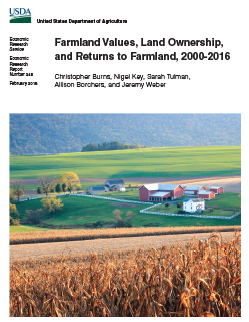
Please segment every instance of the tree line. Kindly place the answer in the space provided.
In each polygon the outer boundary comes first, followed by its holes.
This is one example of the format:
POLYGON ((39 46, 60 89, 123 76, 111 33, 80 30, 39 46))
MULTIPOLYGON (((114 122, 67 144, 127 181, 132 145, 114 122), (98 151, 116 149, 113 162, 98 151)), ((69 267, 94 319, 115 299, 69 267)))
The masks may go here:
MULTIPOLYGON (((66 172, 54 179, 49 176, 41 176, 39 179, 40 186, 36 189, 38 194, 43 194, 44 198, 41 200, 42 204, 42 209, 32 210, 25 210, 28 217, 28 221, 33 224, 39 224, 41 216, 45 213, 48 214, 52 214, 60 210, 64 206, 61 202, 61 199, 56 197, 53 193, 56 192, 69 191, 70 193, 75 189, 80 190, 81 186, 79 182, 80 181, 77 174, 70 172, 66 172), (50 197, 47 196, 52 193, 50 197)), ((10 201, 9 206, 10 225, 20 225, 20 221, 19 214, 13 201, 16 197, 20 203, 20 198, 24 195, 25 185, 19 180, 17 180, 12 183, 12 189, 10 189, 9 196, 10 201)))
POLYGON ((142 146, 138 143, 134 144, 136 145, 130 144, 124 144, 118 141, 113 141, 111 142, 103 142, 102 144, 98 143, 97 145, 92 143, 91 143, 87 145, 82 148, 82 152, 91 151, 99 151, 114 150, 131 149, 144 148, 149 146, 142 146))

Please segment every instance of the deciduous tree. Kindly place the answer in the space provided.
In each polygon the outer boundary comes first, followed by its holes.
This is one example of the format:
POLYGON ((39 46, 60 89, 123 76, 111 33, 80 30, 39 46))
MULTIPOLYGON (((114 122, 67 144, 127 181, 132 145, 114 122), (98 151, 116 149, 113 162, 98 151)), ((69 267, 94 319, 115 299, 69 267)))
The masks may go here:
POLYGON ((9 203, 9 211, 10 217, 11 215, 14 219, 15 218, 19 217, 19 214, 15 204, 9 203))
POLYGON ((11 226, 16 225, 20 225, 20 219, 18 218, 19 216, 18 210, 16 209, 16 205, 11 203, 9 203, 9 214, 10 224, 11 226))
POLYGON ((71 194, 72 189, 73 190, 76 183, 77 182, 79 182, 79 179, 77 174, 70 172, 65 172, 58 177, 58 181, 61 183, 65 183, 67 186, 71 194))
POLYGON ((60 210, 65 205, 61 202, 63 201, 59 198, 57 198, 53 195, 50 197, 43 198, 42 201, 41 199, 43 209, 45 213, 50 214, 54 213, 60 210))
POLYGON ((61 183, 57 183, 55 189, 56 192, 59 193, 63 191, 61 183))
POLYGON ((63 182, 62 187, 63 192, 69 191, 68 190, 68 188, 65 182, 64 184, 63 182))
POLYGON ((39 179, 39 181, 41 185, 42 193, 45 193, 46 195, 47 196, 49 192, 54 191, 54 188, 55 180, 49 176, 40 176, 39 179))
POLYGON ((36 224, 40 223, 40 218, 43 213, 43 210, 42 209, 38 209, 36 210, 26 210, 25 212, 28 216, 28 220, 31 224, 38 225, 36 224))
POLYGON ((42 194, 43 192, 43 191, 42 187, 38 187, 37 190, 37 194, 42 194))
POLYGON ((20 202, 20 197, 24 195, 25 185, 20 182, 22 181, 17 180, 12 183, 13 188, 13 192, 14 196, 16 196, 18 198, 18 202, 20 202))
POLYGON ((13 189, 9 189, 9 199, 10 201, 14 199, 13 189))

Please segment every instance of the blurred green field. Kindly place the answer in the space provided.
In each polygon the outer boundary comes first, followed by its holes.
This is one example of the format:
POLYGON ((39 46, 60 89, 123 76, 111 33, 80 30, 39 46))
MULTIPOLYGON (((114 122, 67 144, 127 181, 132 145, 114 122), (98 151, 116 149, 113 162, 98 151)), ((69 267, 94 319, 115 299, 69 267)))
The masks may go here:
POLYGON ((241 175, 241 147, 237 146, 207 146, 203 147, 175 147, 149 148, 130 150, 124 150, 70 153, 53 155, 34 156, 10 155, 10 178, 20 178, 24 179, 29 178, 36 178, 42 175, 49 175, 55 178, 60 174, 64 172, 75 172, 80 178, 114 178, 137 177, 191 177, 208 176, 237 175, 241 175))
POLYGON ((241 198, 239 194, 231 192, 225 192, 225 193, 218 195, 216 195, 214 199, 210 200, 206 200, 205 205, 206 203, 206 207, 219 207, 224 209, 227 208, 235 208, 240 209, 241 207, 241 198))
POLYGON ((30 231, 45 230, 49 230, 46 228, 42 228, 35 226, 25 226, 21 225, 19 226, 10 226, 9 229, 10 233, 15 232, 26 232, 30 231))

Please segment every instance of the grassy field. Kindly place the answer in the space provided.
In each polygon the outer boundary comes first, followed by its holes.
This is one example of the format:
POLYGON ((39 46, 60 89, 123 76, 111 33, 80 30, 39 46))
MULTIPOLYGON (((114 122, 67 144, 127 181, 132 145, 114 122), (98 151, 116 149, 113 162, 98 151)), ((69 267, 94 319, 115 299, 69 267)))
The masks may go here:
POLYGON ((35 231, 39 231, 43 230, 41 231, 47 230, 47 228, 42 228, 35 226, 25 226, 22 225, 18 226, 12 226, 8 227, 11 229, 9 229, 10 233, 15 233, 35 231))
MULTIPOLYGON (((62 202, 64 203, 64 206, 60 212, 54 214, 53 218, 46 220, 46 224, 55 225, 59 225, 63 224, 68 225, 82 225, 88 223, 94 223, 100 220, 105 221, 109 221, 115 218, 112 212, 116 209, 120 209, 123 213, 123 217, 125 217, 126 212, 130 210, 135 213, 139 215, 139 211, 145 207, 144 205, 137 205, 133 208, 122 208, 122 202, 109 201, 107 200, 75 196, 66 197, 61 195, 62 202)), ((17 204, 17 208, 21 217, 22 218, 26 218, 25 210, 42 208, 41 198, 35 200, 25 201, 17 204)), ((43 214, 42 219, 44 219, 48 216, 43 214)))
MULTIPOLYGON (((175 206, 177 205, 170 205, 167 209, 164 204, 163 204, 151 209, 152 212, 159 212, 164 213, 177 214, 179 210, 183 210, 182 206, 180 209, 175 206)), ((203 211, 204 212, 200 215, 213 216, 226 217, 230 217, 234 215, 234 211, 227 211, 216 209, 211 212, 209 210, 203 211)))
POLYGON ((10 178, 36 178, 41 175, 49 175, 55 177, 64 172, 75 172, 79 177, 90 178, 112 178, 135 177, 179 177, 233 175, 241 175, 241 147, 235 146, 225 146, 219 147, 211 146, 209 147, 187 147, 151 148, 131 150, 106 151, 69 153, 65 154, 37 156, 10 156, 10 178))
POLYGON ((103 194, 98 195, 100 196, 110 197, 114 198, 128 200, 132 200, 139 201, 139 188, 129 188, 124 192, 116 192, 114 191, 106 192, 103 194))
POLYGON ((216 195, 214 199, 210 200, 206 200, 205 205, 206 203, 206 207, 219 207, 224 209, 227 208, 235 208, 240 209, 241 207, 241 197, 236 193, 229 192, 225 192, 225 193, 218 195, 216 195))
MULTIPOLYGON (((92 198, 71 195, 70 197, 60 196, 64 205, 63 209, 59 212, 54 214, 52 218, 44 221, 44 223, 60 227, 60 225, 66 225, 75 227, 78 225, 82 225, 91 223, 95 223, 100 220, 109 222, 115 218, 112 212, 116 209, 122 211, 123 220, 126 216, 127 211, 131 211, 136 214, 135 218, 132 221, 133 226, 138 227, 145 227, 152 226, 169 227, 208 226, 216 226, 241 225, 241 215, 235 218, 230 220, 195 218, 173 217, 145 214, 141 214, 139 211, 146 208, 150 205, 140 204, 136 204, 92 198)), ((22 220, 26 218, 25 210, 30 209, 37 209, 42 208, 41 198, 22 202, 16 205, 22 220)), ((132 189, 123 193, 115 192, 103 194, 106 196, 111 195, 112 197, 128 199, 138 200, 138 189, 132 189)), ((173 213, 177 209, 175 205, 170 205, 167 211, 172 211, 173 213)), ((241 198, 237 194, 232 194, 234 201, 241 198)), ((220 196, 226 199, 226 193, 220 196)), ((46 214, 41 219, 47 219, 46 214)))

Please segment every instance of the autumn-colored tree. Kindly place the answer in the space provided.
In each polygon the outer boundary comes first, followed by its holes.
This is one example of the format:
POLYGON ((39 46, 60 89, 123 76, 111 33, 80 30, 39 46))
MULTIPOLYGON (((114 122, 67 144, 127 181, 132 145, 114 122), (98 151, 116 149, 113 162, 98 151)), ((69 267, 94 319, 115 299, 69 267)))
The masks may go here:
POLYGON ((9 203, 9 212, 10 216, 12 216, 14 218, 19 217, 19 214, 15 204, 9 203))
POLYGON ((81 184, 79 183, 78 182, 75 186, 76 191, 77 190, 81 190, 82 188, 81 184))
POLYGON ((117 220, 118 221, 122 221, 121 215, 122 213, 119 209, 115 209, 113 212, 114 215, 117 220))
POLYGON ((60 202, 63 201, 59 198, 55 198, 57 197, 54 195, 50 196, 52 197, 48 197, 44 198, 41 200, 43 209, 45 213, 50 214, 54 213, 60 210, 64 205, 64 204, 60 202))
POLYGON ((115 224, 115 227, 132 227, 132 223, 131 222, 135 215, 133 212, 129 211, 127 211, 126 215, 126 219, 123 220, 121 216, 122 214, 122 213, 119 209, 115 209, 113 212, 114 215, 117 221, 115 224))
POLYGON ((136 214, 131 211, 127 211, 126 216, 125 227, 132 227, 132 223, 131 222, 133 218, 134 218, 136 214))
POLYGON ((131 211, 127 211, 126 217, 128 221, 130 221, 135 217, 135 213, 134 213, 131 211))
POLYGON ((43 192, 43 191, 42 187, 38 187, 37 190, 37 194, 42 194, 43 192))
POLYGON ((45 193, 46 195, 47 196, 49 192, 54 191, 54 188, 55 180, 49 176, 40 176, 39 179, 39 181, 41 185, 41 189, 42 193, 45 193))
POLYGON ((20 219, 18 218, 19 216, 18 210, 16 209, 16 205, 11 203, 9 203, 9 212, 10 226, 16 225, 20 225, 20 219))
POLYGON ((12 183, 13 189, 13 195, 17 197, 18 198, 18 202, 20 202, 20 197, 24 195, 24 193, 25 185, 20 182, 22 181, 17 180, 12 183))
POLYGON ((9 189, 9 199, 10 201, 14 199, 13 189, 9 189))
POLYGON ((68 191, 68 187, 67 187, 66 183, 64 183, 60 186, 62 186, 63 193, 64 192, 68 191))
POLYGON ((79 179, 77 174, 70 172, 65 172, 58 177, 58 181, 67 185, 69 191, 71 192, 74 188, 76 183, 79 182, 79 179))

